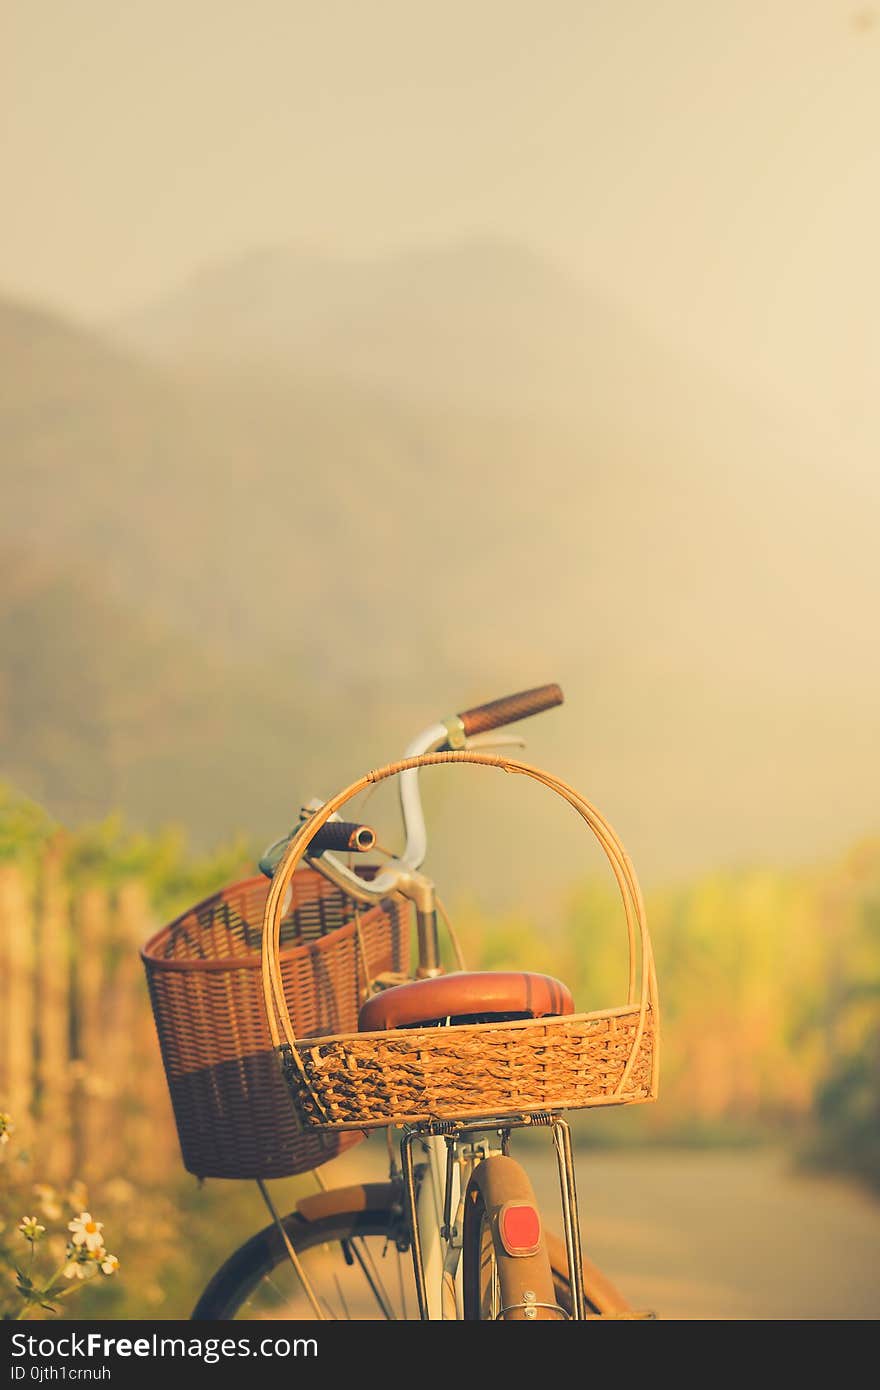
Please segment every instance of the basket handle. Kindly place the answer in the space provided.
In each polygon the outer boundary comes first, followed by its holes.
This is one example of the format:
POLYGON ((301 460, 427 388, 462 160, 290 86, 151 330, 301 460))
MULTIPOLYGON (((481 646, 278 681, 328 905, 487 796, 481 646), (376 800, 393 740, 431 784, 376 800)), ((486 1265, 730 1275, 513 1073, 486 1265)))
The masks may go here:
MULTIPOLYGON (((528 763, 470 750, 426 753, 372 770, 329 800, 295 833, 274 873, 265 907, 261 949, 262 986, 270 1033, 276 1050, 286 1046, 305 1086, 309 1084, 297 1050, 296 1039, 285 996, 280 963, 280 930, 284 895, 294 873, 319 830, 336 811, 368 787, 407 770, 446 763, 471 763, 493 767, 508 773, 528 776, 549 788, 569 803, 588 825, 605 852, 620 890, 626 918, 629 957, 628 1006, 638 1003, 639 1018, 626 1066, 614 1093, 622 1093, 637 1058, 650 1007, 656 1021, 658 1007, 656 975, 642 892, 632 864, 618 836, 598 810, 564 781, 528 763), (637 940, 641 967, 637 984, 637 940)), ((654 1048, 652 1066, 656 1083, 657 1052, 654 1048)))

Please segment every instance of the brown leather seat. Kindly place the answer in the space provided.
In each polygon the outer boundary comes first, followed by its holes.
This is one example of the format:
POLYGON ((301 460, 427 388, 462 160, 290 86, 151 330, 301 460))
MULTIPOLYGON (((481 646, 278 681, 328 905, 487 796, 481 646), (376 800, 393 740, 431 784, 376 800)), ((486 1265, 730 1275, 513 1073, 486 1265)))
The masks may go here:
POLYGON ((362 1006, 359 1016, 359 1030, 367 1032, 389 1030, 458 1017, 472 1018, 487 1015, 519 1015, 531 1018, 574 1013, 574 1005, 570 990, 559 981, 546 975, 521 972, 459 972, 413 982, 383 990, 372 997, 362 1006))

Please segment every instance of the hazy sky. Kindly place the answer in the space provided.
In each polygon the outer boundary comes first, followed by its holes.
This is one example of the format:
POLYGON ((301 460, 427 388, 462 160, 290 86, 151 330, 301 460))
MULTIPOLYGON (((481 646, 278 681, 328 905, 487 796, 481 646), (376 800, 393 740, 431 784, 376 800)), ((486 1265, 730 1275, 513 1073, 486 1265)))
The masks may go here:
POLYGON ((479 233, 500 233, 549 251, 593 286, 632 306, 645 324, 741 375, 760 378, 807 410, 818 400, 846 423, 875 408, 880 311, 880 4, 829 0, 446 0, 441 5, 417 0, 321 0, 4 0, 0 60, 2 215, 0 287, 93 317, 107 316, 150 297, 203 262, 267 243, 302 242, 355 255, 479 233))

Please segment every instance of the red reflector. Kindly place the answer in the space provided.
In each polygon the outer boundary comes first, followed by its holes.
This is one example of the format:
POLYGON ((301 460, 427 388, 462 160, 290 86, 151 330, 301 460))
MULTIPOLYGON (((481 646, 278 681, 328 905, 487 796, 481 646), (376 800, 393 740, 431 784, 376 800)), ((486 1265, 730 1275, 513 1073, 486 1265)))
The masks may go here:
POLYGON ((503 1208, 499 1217, 499 1226, 502 1243, 509 1254, 514 1255, 534 1254, 540 1242, 540 1220, 537 1212, 531 1205, 510 1203, 503 1208))

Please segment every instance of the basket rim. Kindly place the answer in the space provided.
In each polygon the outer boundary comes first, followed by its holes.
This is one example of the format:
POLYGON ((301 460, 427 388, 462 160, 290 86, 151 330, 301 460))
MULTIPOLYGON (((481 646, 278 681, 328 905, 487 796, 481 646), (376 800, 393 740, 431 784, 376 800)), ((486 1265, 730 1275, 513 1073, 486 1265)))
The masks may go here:
POLYGON ((494 1126, 494 1122, 509 1116, 529 1115, 614 1106, 627 1106, 651 1103, 656 1099, 655 1088, 650 1088, 643 1094, 613 1094, 582 1098, 575 1104, 568 1100, 510 1107, 502 1112, 481 1107, 456 1109, 454 1115, 441 1115, 434 1111, 386 1112, 379 1113, 378 1118, 336 1122, 329 1121, 313 1122, 307 1115, 303 1116, 304 1133, 338 1133, 350 1131, 366 1131, 393 1127, 412 1126, 435 1122, 487 1120, 487 1128, 494 1126))
MULTIPOLYGON (((537 1027, 551 1027, 555 1025, 597 1021, 605 1018, 622 1017, 629 1015, 640 1016, 640 1005, 635 1003, 605 1009, 504 1022, 497 1021, 478 1024, 459 1024, 446 1027, 411 1027, 396 1029, 314 1036, 298 1036, 297 1041, 304 1052, 318 1045, 355 1040, 368 1040, 398 1038, 403 1041, 427 1036, 434 1040, 467 1032, 475 1032, 519 1030, 537 1027)), ((650 1002, 647 1008, 647 1017, 652 1018, 653 1011, 650 1002)), ((281 1048, 290 1044, 281 1043, 281 1048)))
MULTIPOLYGON (((222 896, 231 887, 245 888, 264 881, 262 874, 239 880, 214 892, 190 907, 152 934, 140 950, 140 959, 151 969, 182 972, 197 971, 214 971, 234 969, 258 969, 261 965, 261 952, 258 948, 246 954, 201 958, 197 957, 177 958, 164 957, 154 953, 164 938, 190 916, 222 896)), ((340 933, 350 934, 356 930, 356 922, 354 917, 310 942, 298 942, 279 950, 279 959, 286 960, 301 952, 315 949, 319 951, 330 950, 330 943, 338 941, 340 933)), ((374 913, 383 911, 382 902, 400 900, 400 894, 389 894, 381 902, 360 911, 361 924, 374 913)), ((261 941, 265 924, 262 920, 259 927, 261 941)))

